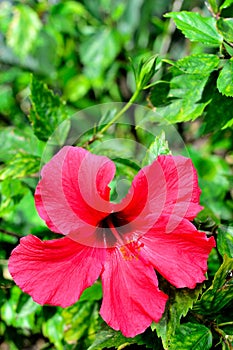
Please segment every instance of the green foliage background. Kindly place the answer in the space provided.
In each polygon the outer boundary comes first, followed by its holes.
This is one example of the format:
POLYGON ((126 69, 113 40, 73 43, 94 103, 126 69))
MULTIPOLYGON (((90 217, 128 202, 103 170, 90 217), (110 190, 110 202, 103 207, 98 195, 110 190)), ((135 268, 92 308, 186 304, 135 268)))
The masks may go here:
MULTIPOLYGON (((159 349, 183 350, 233 349, 233 173, 233 0, 186 1, 153 0, 43 1, 2 1, 0 3, 0 141, 0 302, 0 348, 13 350, 20 349, 77 349, 81 350, 122 349, 159 349), (98 314, 102 294, 100 282, 84 292, 80 300, 74 305, 65 309, 37 305, 15 285, 8 273, 7 263, 10 253, 22 236, 32 233, 45 240, 53 237, 35 211, 33 195, 38 180, 41 158, 47 141, 57 126, 80 110, 103 102, 135 102, 157 111, 161 117, 174 125, 184 140, 199 175, 199 181, 202 192, 201 201, 205 208, 195 220, 195 225, 209 235, 215 235, 217 246, 209 256, 208 281, 194 290, 182 289, 178 290, 161 280, 161 284, 171 298, 160 324, 154 324, 143 334, 129 340, 106 326, 98 314)), ((84 146, 91 150, 94 143, 109 136, 117 135, 120 129, 108 128, 116 115, 114 111, 103 117, 103 127, 95 128, 86 136, 84 146)), ((147 138, 140 135, 142 142, 152 151, 144 163, 161 153, 170 152, 162 133, 149 146, 147 138)), ((133 163, 127 162, 121 166, 131 179, 137 169, 133 163)), ((139 137, 137 129, 126 131, 128 137, 139 137)), ((92 126, 90 120, 80 120, 81 124, 92 126)), ((62 139, 64 130, 60 131, 58 142, 62 139)))

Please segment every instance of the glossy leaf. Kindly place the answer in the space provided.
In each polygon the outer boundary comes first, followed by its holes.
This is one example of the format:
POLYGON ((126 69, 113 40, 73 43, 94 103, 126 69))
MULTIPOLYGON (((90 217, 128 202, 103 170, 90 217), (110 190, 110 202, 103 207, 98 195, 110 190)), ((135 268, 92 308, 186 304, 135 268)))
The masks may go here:
POLYGON ((216 86, 216 79, 215 75, 211 75, 209 80, 205 87, 202 97, 202 102, 209 101, 207 108, 205 109, 205 113, 202 128, 202 133, 207 133, 226 128, 227 126, 231 126, 233 121, 232 116, 233 102, 232 98, 221 94, 218 90, 216 86), (218 106, 218 108, 215 107, 218 106))
POLYGON ((195 304, 195 310, 202 314, 216 314, 231 302, 233 297, 233 273, 232 275, 233 267, 233 258, 230 258, 225 255, 224 257, 224 261, 215 275, 213 282, 209 289, 205 291, 200 300, 195 304))
POLYGON ((210 46, 219 46, 222 41, 222 37, 217 31, 216 26, 216 22, 214 18, 208 17, 203 17, 198 13, 183 11, 179 12, 172 12, 165 15, 165 17, 172 18, 174 19, 175 23, 185 36, 192 41, 197 41, 210 46))
POLYGON ((159 323, 152 323, 152 329, 156 329, 158 336, 162 338, 164 348, 167 348, 170 342, 172 337, 175 333, 176 329, 179 329, 181 317, 186 315, 188 311, 193 305, 196 301, 202 289, 201 284, 192 290, 186 288, 180 289, 176 289, 170 285, 169 290, 169 300, 164 314, 162 318, 159 323))
MULTIPOLYGON (((168 96, 168 100, 169 104, 157 108, 156 112, 166 119, 168 121, 172 123, 194 120, 201 115, 206 107, 210 101, 206 101, 205 103, 198 102, 201 98, 205 85, 208 79, 208 75, 186 74, 181 73, 171 79, 170 84, 170 90, 168 96)), ((153 94, 152 99, 153 101, 153 94)))
POLYGON ((109 348, 122 349, 130 345, 131 344, 136 344, 137 342, 137 338, 139 337, 131 338, 126 338, 120 333, 122 332, 117 332, 109 328, 110 329, 100 331, 97 335, 95 340, 93 343, 87 350, 97 350, 109 348))
POLYGON ((217 87, 220 92, 225 95, 233 97, 233 60, 231 57, 231 59, 226 62, 225 62, 224 66, 219 75, 217 82, 217 87))
POLYGON ((233 19, 231 18, 220 18, 217 22, 217 27, 219 31, 226 41, 233 43, 233 19))
POLYGON ((199 324, 188 322, 189 323, 182 324, 177 330, 175 334, 171 339, 170 345, 169 348, 171 350, 178 350, 176 349, 185 350, 208 350, 212 348, 212 336, 211 332, 206 326, 199 324))
POLYGON ((233 227, 228 226, 220 226, 218 229, 217 242, 217 246, 219 253, 223 256, 226 254, 229 258, 233 258, 233 227))
POLYGON ((220 7, 220 9, 224 9, 229 7, 233 4, 233 0, 225 0, 220 7))
POLYGON ((210 54, 194 54, 196 55, 186 56, 187 57, 181 59, 174 63, 175 66, 185 73, 191 74, 206 75, 210 74, 211 72, 217 68, 219 63, 219 59, 216 55, 210 54))
POLYGON ((38 80, 34 77, 32 77, 31 86, 31 96, 32 106, 29 117, 33 127, 35 135, 41 140, 46 141, 49 137, 55 130, 59 124, 67 118, 67 115, 64 109, 64 105, 61 101, 59 97, 52 92, 45 84, 38 80))

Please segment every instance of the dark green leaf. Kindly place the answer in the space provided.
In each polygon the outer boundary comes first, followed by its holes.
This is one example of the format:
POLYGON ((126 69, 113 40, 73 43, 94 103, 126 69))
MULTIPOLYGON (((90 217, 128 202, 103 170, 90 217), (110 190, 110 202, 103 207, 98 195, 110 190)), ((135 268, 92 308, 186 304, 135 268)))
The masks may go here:
POLYGON ((216 69, 219 63, 219 59, 216 55, 208 54, 195 54, 181 59, 174 63, 174 65, 182 71, 189 74, 207 75, 211 73, 214 69, 216 69))
POLYGON ((233 97, 233 58, 232 58, 226 62, 225 63, 222 70, 221 71, 217 80, 217 87, 220 92, 225 95, 233 97))
POLYGON ((29 118, 32 124, 33 128, 35 134, 40 140, 47 141, 49 137, 55 130, 59 124, 67 118, 66 113, 64 109, 64 105, 61 101, 59 97, 49 90, 45 84, 38 80, 34 77, 32 77, 31 86, 31 95, 32 107, 30 113, 29 118))
POLYGON ((169 350, 207 350, 211 349, 212 345, 212 335, 210 330, 205 326, 200 324, 196 324, 190 322, 183 324, 177 329, 175 334, 171 339, 169 350))
POLYGON ((13 17, 7 33, 7 43, 14 51, 19 57, 25 57, 30 51, 36 43, 36 39, 42 25, 39 18, 37 14, 31 7, 22 4, 15 7, 13 17))
POLYGON ((165 15, 165 17, 173 18, 177 26, 182 32, 186 37, 192 41, 197 41, 205 44, 211 46, 219 46, 222 41, 221 35, 217 32, 215 19, 210 17, 206 18, 203 17, 198 13, 183 11, 179 12, 172 12, 165 15))
POLYGON ((181 317, 186 315, 188 311, 193 305, 196 301, 202 289, 201 284, 194 289, 189 289, 185 288, 181 289, 177 289, 171 286, 169 292, 169 300, 168 300, 165 312, 162 318, 159 323, 152 323, 152 329, 156 329, 158 336, 162 338, 164 348, 167 348, 171 338, 175 331, 179 326, 181 317))
POLYGON ((0 170, 0 180, 4 180, 7 178, 11 178, 13 179, 26 177, 30 175, 34 174, 38 172, 40 167, 40 158, 30 154, 22 153, 18 153, 15 157, 8 162, 4 168, 0 170))
POLYGON ((233 258, 233 227, 228 227, 220 226, 218 229, 217 242, 217 246, 219 253, 223 256, 226 254, 229 258, 233 258))
POLYGON ((201 299, 197 302, 195 306, 195 310, 202 314, 216 314, 231 302, 233 298, 233 273, 232 275, 233 267, 233 258, 230 258, 225 255, 224 257, 224 261, 215 275, 213 282, 210 288, 202 295, 201 299))
POLYGON ((225 40, 231 43, 233 43, 233 18, 229 18, 225 19, 226 18, 220 18, 217 22, 217 27, 219 31, 225 40))
POLYGON ((144 166, 152 163, 158 156, 159 155, 167 155, 171 154, 171 152, 168 145, 168 142, 166 141, 165 134, 164 132, 160 132, 162 133, 158 136, 156 136, 154 141, 149 147, 147 150, 145 157, 142 162, 142 166, 144 166))
POLYGON ((202 132, 207 133, 222 129, 232 125, 233 121, 232 115, 233 105, 233 98, 220 94, 216 86, 216 79, 215 72, 213 72, 207 84, 206 84, 201 102, 211 101, 208 105, 205 110, 205 114, 202 127, 202 132))

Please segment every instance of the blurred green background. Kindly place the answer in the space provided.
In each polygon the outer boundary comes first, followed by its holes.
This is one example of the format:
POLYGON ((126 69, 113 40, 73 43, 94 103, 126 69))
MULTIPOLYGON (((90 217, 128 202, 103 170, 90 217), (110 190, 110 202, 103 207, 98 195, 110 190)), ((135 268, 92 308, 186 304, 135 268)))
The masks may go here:
MULTIPOLYGON (((216 89, 217 74, 222 67, 214 57, 230 61, 231 45, 222 47, 207 45, 202 41, 189 41, 176 27, 173 19, 162 15, 171 11, 192 11, 208 17, 215 6, 220 6, 224 1, 209 1, 207 6, 204 1, 192 0, 130 0, 38 1, 0 1, 0 199, 0 305, 1 309, 0 332, 0 349, 6 350, 27 349, 88 349, 123 348, 123 344, 127 349, 163 349, 161 341, 154 332, 149 331, 135 339, 128 340, 105 326, 98 315, 101 298, 101 287, 99 283, 85 293, 77 304, 66 309, 37 305, 15 285, 8 272, 7 263, 10 253, 22 236, 32 233, 43 239, 48 239, 53 237, 35 210, 33 195, 39 176, 40 159, 49 135, 58 124, 66 118, 85 108, 107 102, 127 102, 133 94, 136 88, 132 64, 136 66, 141 59, 157 54, 165 60, 156 73, 154 79, 161 82, 151 88, 141 92, 136 102, 150 108, 156 108, 159 113, 173 123, 184 141, 198 171, 204 209, 195 221, 197 227, 211 234, 219 233, 219 248, 212 251, 209 261, 209 276, 213 277, 221 264, 223 255, 227 252, 229 257, 233 258, 233 204, 232 175, 233 159, 232 114, 233 108, 232 95, 220 94, 216 89), (212 54, 212 66, 207 75, 197 71, 200 81, 193 87, 193 77, 180 75, 179 67, 183 67, 180 59, 194 54, 212 54), (37 129, 33 117, 32 108, 43 115, 37 129), (180 66, 171 67, 171 62, 179 62, 180 66), (182 106, 177 107, 177 100, 182 106), (31 81, 34 75, 34 86, 31 81)), ((229 5, 223 8, 221 15, 224 19, 233 17, 232 1, 228 1, 229 5)), ((213 345, 215 349, 224 349, 225 343, 216 336, 213 345)), ((225 322, 233 321, 232 302, 226 312, 225 322)), ((228 329, 225 334, 233 334, 228 329)), ((229 33, 229 42, 233 41, 229 33)))

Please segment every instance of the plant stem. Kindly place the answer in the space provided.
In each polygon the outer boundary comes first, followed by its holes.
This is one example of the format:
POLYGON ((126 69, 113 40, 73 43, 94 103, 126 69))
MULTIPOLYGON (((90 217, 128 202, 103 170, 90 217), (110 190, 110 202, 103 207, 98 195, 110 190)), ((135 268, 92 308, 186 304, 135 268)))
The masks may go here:
POLYGON ((138 96, 141 89, 139 88, 138 87, 130 99, 125 105, 115 116, 105 127, 101 130, 99 134, 102 134, 113 124, 127 111, 134 102, 138 96))
POLYGON ((229 321, 231 322, 226 322, 218 324, 218 327, 221 327, 229 325, 233 325, 233 321, 229 321))
POLYGON ((134 93, 130 99, 124 106, 115 116, 112 120, 107 123, 99 132, 81 146, 84 148, 88 146, 96 140, 102 135, 103 135, 106 130, 112 125, 127 111, 137 98, 141 90, 141 88, 139 87, 137 87, 134 93))

